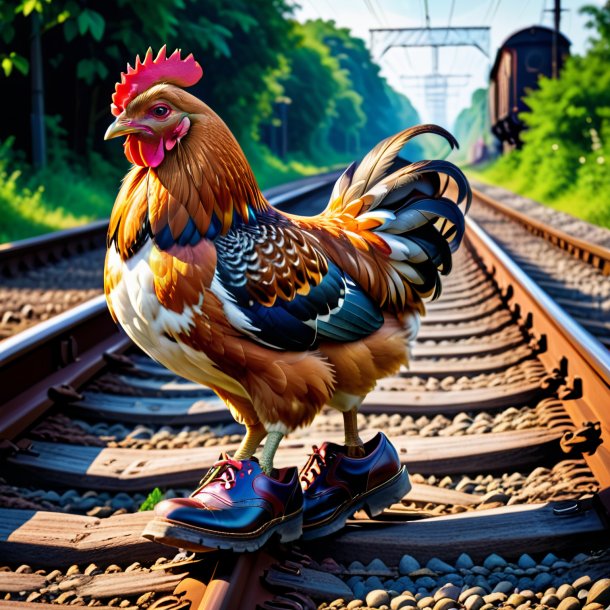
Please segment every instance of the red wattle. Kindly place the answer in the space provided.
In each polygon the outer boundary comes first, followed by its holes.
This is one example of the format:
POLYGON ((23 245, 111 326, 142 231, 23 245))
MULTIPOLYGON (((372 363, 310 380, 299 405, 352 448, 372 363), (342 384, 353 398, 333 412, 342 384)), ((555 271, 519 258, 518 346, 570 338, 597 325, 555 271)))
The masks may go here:
POLYGON ((139 166, 146 167, 157 167, 163 161, 164 155, 163 139, 159 138, 157 141, 135 137, 131 134, 127 136, 124 146, 126 157, 133 163, 139 166))

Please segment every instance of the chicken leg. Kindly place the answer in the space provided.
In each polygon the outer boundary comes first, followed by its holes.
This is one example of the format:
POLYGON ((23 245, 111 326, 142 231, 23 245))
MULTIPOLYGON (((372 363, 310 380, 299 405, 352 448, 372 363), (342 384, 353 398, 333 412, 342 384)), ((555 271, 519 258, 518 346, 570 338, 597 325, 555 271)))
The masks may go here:
POLYGON ((256 425, 250 425, 246 424, 246 433, 238 448, 233 455, 233 459, 238 460, 249 459, 255 452, 267 434, 264 425, 259 421, 256 425))
POLYGON ((349 457, 356 458, 364 457, 365 453, 363 441, 361 439, 358 432, 357 419, 358 407, 354 407, 348 411, 343 412, 346 452, 349 457))
POLYGON ((279 444, 284 436, 284 433, 274 430, 269 432, 262 452, 261 457, 259 462, 262 470, 269 476, 270 476, 273 469, 273 460, 279 444))

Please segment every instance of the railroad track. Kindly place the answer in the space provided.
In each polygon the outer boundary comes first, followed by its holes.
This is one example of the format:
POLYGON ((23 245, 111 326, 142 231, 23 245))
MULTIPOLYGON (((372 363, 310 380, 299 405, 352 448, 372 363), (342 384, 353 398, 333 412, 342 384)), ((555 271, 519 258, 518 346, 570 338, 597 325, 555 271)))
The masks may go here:
MULTIPOLYGON (((103 292, 103 267, 106 249, 107 219, 84 226, 52 233, 8 244, 0 244, 0 341, 14 335, 83 303, 103 292)), ((264 194, 277 205, 289 194, 305 212, 312 200, 329 179, 338 177, 338 173, 332 172, 326 175, 314 176, 269 189, 264 194)))
MULTIPOLYGON (((442 299, 428 306, 410 370, 381 381, 362 406, 360 427, 366 439, 382 428, 392 439, 412 475, 413 491, 374 521, 357 513, 340 536, 285 548, 272 544, 259 553, 236 556, 219 552, 190 557, 139 537, 150 517, 137 510, 153 487, 161 487, 169 497, 187 493, 223 449, 235 448, 242 431, 230 418, 228 410, 205 389, 177 378, 139 353, 109 321, 102 299, 90 302, 3 343, 0 387, 11 392, 0 416, 0 436, 5 439, 0 500, 0 553, 6 566, 0 574, 1 607, 35 610, 50 602, 55 606, 95 603, 100 607, 185 608, 282 608, 351 607, 484 610, 540 608, 601 610, 610 603, 608 513, 610 509, 609 360, 607 350, 593 340, 496 246, 476 222, 471 221, 452 275, 445 281, 442 299), (43 330, 53 337, 49 342, 40 338, 43 330)), ((311 427, 292 435, 277 453, 278 466, 304 463, 311 441, 341 440, 341 418, 329 412, 319 416, 311 427)))
POLYGON ((503 191, 480 183, 474 190, 474 203, 470 214, 502 247, 528 275, 532 279, 593 336, 606 346, 610 347, 610 231, 586 223, 515 196, 499 198, 503 191))

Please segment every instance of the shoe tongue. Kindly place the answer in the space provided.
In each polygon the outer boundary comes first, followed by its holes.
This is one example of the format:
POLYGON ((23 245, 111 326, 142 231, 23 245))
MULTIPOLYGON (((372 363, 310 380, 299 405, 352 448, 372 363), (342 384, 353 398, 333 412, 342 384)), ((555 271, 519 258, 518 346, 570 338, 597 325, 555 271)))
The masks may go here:
POLYGON ((331 453, 342 453, 343 447, 335 443, 331 442, 325 442, 319 447, 318 452, 324 456, 331 453))

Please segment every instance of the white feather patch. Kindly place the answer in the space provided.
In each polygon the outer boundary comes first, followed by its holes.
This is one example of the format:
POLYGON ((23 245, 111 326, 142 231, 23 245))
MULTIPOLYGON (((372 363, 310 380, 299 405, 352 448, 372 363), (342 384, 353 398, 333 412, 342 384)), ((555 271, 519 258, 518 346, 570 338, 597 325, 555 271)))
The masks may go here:
POLYGON ((252 322, 243 311, 236 307, 234 298, 228 292, 222 284, 215 273, 211 286, 211 291, 221 300, 225 314, 232 326, 245 332, 255 332, 261 330, 253 325, 252 322))

